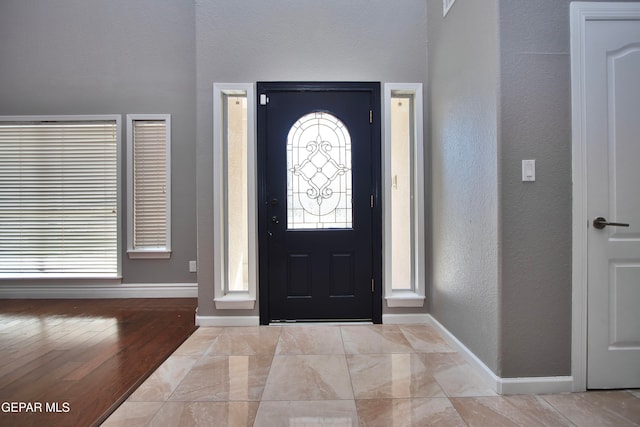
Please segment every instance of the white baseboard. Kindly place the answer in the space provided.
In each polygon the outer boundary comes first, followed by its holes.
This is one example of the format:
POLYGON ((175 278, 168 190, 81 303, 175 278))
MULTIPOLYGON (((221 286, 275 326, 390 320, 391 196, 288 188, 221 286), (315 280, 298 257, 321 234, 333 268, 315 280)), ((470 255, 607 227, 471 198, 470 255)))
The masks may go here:
POLYGON ((505 395, 528 394, 560 393, 573 391, 573 379, 571 376, 549 377, 533 377, 503 378, 498 376, 470 350, 439 322, 429 314, 427 316, 427 323, 438 329, 449 343, 474 369, 490 386, 497 394, 505 395))
POLYGON ((412 314, 382 314, 382 324, 424 324, 428 323, 428 318, 426 313, 416 313, 412 314))
POLYGON ((0 285, 0 298, 9 299, 88 299, 95 298, 99 299, 114 298, 194 298, 198 296, 198 285, 194 283, 160 284, 125 284, 102 282, 104 283, 83 283, 75 281, 69 284, 58 283, 44 284, 32 284, 28 283, 0 285))
POLYGON ((213 326, 259 326, 259 316, 201 316, 196 313, 195 324, 202 327, 213 326))
POLYGON ((485 364, 447 329, 439 322, 428 313, 428 323, 438 329, 451 346, 467 361, 482 378, 490 384, 492 389, 498 394, 497 385, 500 378, 485 364))
POLYGON ((558 377, 532 377, 510 378, 500 378, 498 393, 505 395, 528 394, 564 393, 573 391, 573 376, 560 376, 558 377))

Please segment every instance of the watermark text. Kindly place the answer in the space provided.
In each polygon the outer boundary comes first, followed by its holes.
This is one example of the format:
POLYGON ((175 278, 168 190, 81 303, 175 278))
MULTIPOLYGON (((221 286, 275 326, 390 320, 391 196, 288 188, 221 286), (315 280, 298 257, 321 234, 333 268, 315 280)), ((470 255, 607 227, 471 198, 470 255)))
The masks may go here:
POLYGON ((33 402, 17 401, 2 401, 0 404, 0 412, 3 413, 68 413, 72 410, 69 402, 43 402, 37 401, 33 402))

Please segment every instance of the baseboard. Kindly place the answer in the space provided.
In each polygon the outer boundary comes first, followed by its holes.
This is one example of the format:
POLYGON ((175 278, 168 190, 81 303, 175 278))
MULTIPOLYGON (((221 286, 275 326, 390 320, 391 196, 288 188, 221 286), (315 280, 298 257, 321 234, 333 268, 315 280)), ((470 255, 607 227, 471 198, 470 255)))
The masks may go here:
POLYGON ((573 391, 573 376, 561 376, 557 377, 532 377, 510 378, 499 378, 498 393, 504 395, 527 394, 567 393, 573 391))
POLYGON ((549 377, 533 377, 503 378, 498 376, 470 350, 439 322, 429 314, 427 316, 427 323, 437 328, 448 342, 472 367, 490 386, 497 394, 505 395, 528 394, 560 393, 573 391, 573 379, 571 376, 549 377))
POLYGON ((196 313, 195 325, 203 327, 220 326, 259 326, 259 316, 201 316, 196 313))
POLYGON ((493 390, 498 394, 498 389, 497 385, 500 379, 494 372, 460 341, 446 328, 432 316, 429 314, 427 315, 428 321, 427 323, 439 330, 445 339, 474 369, 484 380, 488 382, 493 390))
POLYGON ((426 324, 428 321, 427 314, 423 313, 415 313, 411 314, 382 314, 382 324, 426 324))
POLYGON ((54 283, 48 284, 22 284, 0 285, 0 298, 9 299, 88 299, 95 298, 99 299, 114 298, 194 298, 198 296, 198 285, 194 283, 160 284, 129 284, 107 283, 82 283, 76 282, 71 284, 54 283))

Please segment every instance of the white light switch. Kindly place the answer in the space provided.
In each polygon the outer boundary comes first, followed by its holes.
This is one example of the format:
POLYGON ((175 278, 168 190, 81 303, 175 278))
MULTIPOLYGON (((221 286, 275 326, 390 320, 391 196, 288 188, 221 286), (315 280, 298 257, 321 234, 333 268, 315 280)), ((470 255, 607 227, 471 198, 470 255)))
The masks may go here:
POLYGON ((189 272, 193 273, 197 272, 197 264, 195 260, 191 260, 193 261, 189 261, 189 272))
POLYGON ((522 160, 522 181, 535 181, 535 160, 522 160))

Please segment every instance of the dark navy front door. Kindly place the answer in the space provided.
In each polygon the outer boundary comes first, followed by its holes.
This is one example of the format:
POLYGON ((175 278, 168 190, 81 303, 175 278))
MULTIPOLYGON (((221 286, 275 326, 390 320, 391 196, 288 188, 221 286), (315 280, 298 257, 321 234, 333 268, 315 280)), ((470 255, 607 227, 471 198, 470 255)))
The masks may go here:
POLYGON ((379 121, 380 87, 378 83, 258 83, 258 117, 260 272, 260 294, 261 322, 294 321, 381 320, 381 286, 380 207, 378 201, 380 174, 380 128, 379 121))

